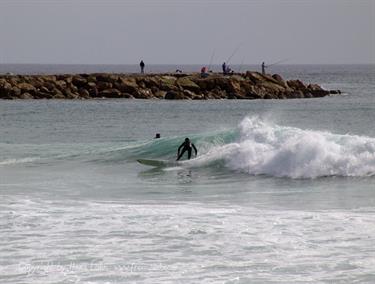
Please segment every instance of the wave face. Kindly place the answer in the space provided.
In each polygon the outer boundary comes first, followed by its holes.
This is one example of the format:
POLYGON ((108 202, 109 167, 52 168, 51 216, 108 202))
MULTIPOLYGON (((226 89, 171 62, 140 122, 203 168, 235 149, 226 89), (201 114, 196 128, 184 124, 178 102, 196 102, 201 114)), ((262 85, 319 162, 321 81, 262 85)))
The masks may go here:
MULTIPOLYGON (((198 147, 199 154, 197 159, 182 162, 182 166, 191 167, 225 168, 237 172, 246 173, 252 175, 264 175, 276 177, 288 177, 293 179, 326 177, 330 176, 357 177, 371 176, 375 174, 375 139, 367 137, 350 135, 340 135, 327 132, 308 130, 283 126, 268 122, 256 116, 243 119, 236 129, 218 133, 214 133, 192 137, 198 147)), ((165 155, 181 141, 182 137, 165 140, 153 143, 139 148, 139 154, 148 154, 155 153, 154 158, 169 158, 165 155)))
POLYGON ((347 135, 339 135, 326 132, 315 131, 281 126, 263 121, 257 117, 247 117, 239 124, 239 138, 237 142, 224 145, 213 150, 222 154, 226 167, 233 170, 255 175, 266 175, 279 177, 302 178, 314 178, 328 176, 370 176, 375 174, 375 138, 347 135))

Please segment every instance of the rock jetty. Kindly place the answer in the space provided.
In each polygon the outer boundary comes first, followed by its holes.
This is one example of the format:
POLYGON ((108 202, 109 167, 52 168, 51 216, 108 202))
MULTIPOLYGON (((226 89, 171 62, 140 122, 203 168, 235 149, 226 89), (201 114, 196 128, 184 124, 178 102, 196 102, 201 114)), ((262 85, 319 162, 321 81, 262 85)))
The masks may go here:
POLYGON ((145 75, 135 74, 103 74, 47 75, 0 75, 0 99, 84 99, 107 98, 150 99, 159 99, 178 100, 189 99, 196 100, 219 99, 283 99, 323 97, 332 94, 340 94, 340 90, 326 90, 316 84, 305 84, 299 80, 285 80, 279 75, 262 75, 261 73, 249 71, 245 73, 226 75, 210 73, 204 78, 199 73, 187 74, 149 74, 145 75))

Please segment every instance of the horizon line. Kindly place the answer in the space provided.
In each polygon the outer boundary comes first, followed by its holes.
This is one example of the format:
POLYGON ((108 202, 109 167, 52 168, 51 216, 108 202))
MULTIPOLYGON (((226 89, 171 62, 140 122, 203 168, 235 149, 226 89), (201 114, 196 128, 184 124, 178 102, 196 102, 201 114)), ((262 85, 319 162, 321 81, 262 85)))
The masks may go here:
MULTIPOLYGON (((97 65, 102 66, 108 65, 117 66, 138 66, 140 63, 32 63, 28 62, 24 63, 5 63, 1 62, 0 65, 60 65, 64 66, 81 65, 93 66, 97 65)), ((375 62, 371 63, 366 63, 361 62, 357 63, 292 63, 294 64, 288 63, 281 63, 276 65, 375 65, 375 62)), ((179 65, 192 66, 204 66, 208 64, 196 63, 149 63, 145 65, 152 66, 175 66, 179 65)), ((261 63, 229 63, 229 65, 261 65, 261 63)), ((213 63, 213 65, 221 66, 222 63, 213 63)))

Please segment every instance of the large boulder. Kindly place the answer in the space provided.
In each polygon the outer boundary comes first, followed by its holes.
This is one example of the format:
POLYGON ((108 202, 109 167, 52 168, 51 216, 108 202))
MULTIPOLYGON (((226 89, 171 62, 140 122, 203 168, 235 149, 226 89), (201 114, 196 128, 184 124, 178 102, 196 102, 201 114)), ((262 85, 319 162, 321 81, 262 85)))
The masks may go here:
POLYGON ((252 87, 246 90, 246 95, 245 95, 247 99, 260 99, 263 97, 258 93, 260 92, 257 92, 255 87, 253 85, 252 87))
POLYGON ((261 99, 261 98, 258 94, 251 92, 250 92, 246 94, 246 98, 252 100, 257 99, 261 99))
POLYGON ((263 97, 263 99, 275 99, 275 97, 271 94, 268 93, 264 95, 266 96, 263 97))
POLYGON ((249 79, 253 84, 257 84, 259 81, 263 81, 264 80, 264 76, 260 73, 259 72, 247 71, 245 75, 245 77, 249 79))
POLYGON ((83 88, 80 88, 78 92, 80 96, 80 98, 86 99, 90 98, 90 93, 87 89, 83 88))
MULTIPOLYGON (((45 85, 44 77, 31 77, 30 79, 22 81, 23 82, 26 83, 28 83, 32 85, 37 89, 45 85)), ((16 85, 21 82, 17 82, 19 83, 13 84, 16 85)))
POLYGON ((307 87, 308 90, 313 91, 320 90, 318 91, 323 90, 323 88, 317 84, 309 84, 307 87))
POLYGON ((59 89, 55 88, 51 91, 52 96, 59 96, 64 97, 63 93, 59 89))
POLYGON ((241 86, 242 82, 230 77, 218 77, 214 78, 210 78, 206 79, 206 88, 201 88, 202 91, 206 91, 211 92, 215 90, 222 90, 226 92, 228 94, 230 93, 235 94, 239 94, 243 95, 245 93, 241 86))
POLYGON ((288 87, 284 79, 278 74, 273 74, 272 77, 276 82, 278 84, 285 88, 287 88, 288 87))
POLYGON ((188 77, 182 77, 177 80, 178 87, 179 86, 184 90, 188 90, 194 92, 200 92, 200 87, 195 83, 188 77))
POLYGON ((193 81, 199 86, 202 91, 208 91, 212 90, 219 85, 216 83, 219 81, 217 77, 210 77, 212 76, 205 78, 198 78, 193 81))
POLYGON ((165 96, 167 92, 166 91, 162 91, 160 90, 156 92, 153 92, 154 97, 161 99, 163 99, 165 96))
POLYGON ((172 91, 169 91, 166 93, 164 98, 168 100, 178 100, 185 99, 184 95, 182 94, 184 93, 172 91))
POLYGON ((225 90, 229 93, 234 93, 238 95, 242 94, 243 93, 242 90, 240 82, 234 80, 230 80, 227 85, 225 90))
POLYGON ((65 81, 61 80, 57 80, 56 82, 55 80, 55 84, 58 89, 62 91, 63 90, 67 87, 67 83, 65 81))
POLYGON ((99 92, 97 88, 96 87, 92 87, 88 89, 88 90, 90 97, 97 98, 95 97, 99 97, 99 92))
POLYGON ((73 80, 73 76, 72 75, 68 75, 68 76, 61 77, 64 78, 60 80, 64 80, 67 84, 72 84, 73 80))
POLYGON ((320 90, 310 90, 309 93, 311 93, 313 97, 323 97, 329 95, 330 93, 329 91, 322 89, 320 90))
POLYGON ((138 99, 149 99, 154 97, 152 92, 150 91, 152 90, 146 89, 140 89, 132 95, 134 96, 134 97, 138 99))
POLYGON ((121 77, 116 85, 116 86, 120 91, 124 93, 135 94, 138 92, 139 88, 139 87, 137 84, 135 79, 133 78, 123 78, 121 77))
POLYGON ((21 99, 33 99, 34 97, 30 94, 26 92, 26 93, 21 94, 19 97, 21 99))
POLYGON ((219 95, 214 93, 215 92, 208 91, 206 91, 197 98, 194 99, 197 100, 197 99, 204 100, 214 99, 219 95))
POLYGON ((84 78, 78 75, 77 75, 75 76, 74 76, 72 80, 72 84, 76 86, 78 88, 83 87, 87 84, 87 80, 84 78))
POLYGON ((178 87, 176 85, 177 78, 173 76, 160 76, 159 79, 159 89, 165 91, 177 91, 178 89, 178 87))
POLYGON ((53 94, 52 99, 66 99, 66 97, 61 93, 59 93, 54 95, 53 94))
MULTIPOLYGON (((182 91, 184 95, 185 98, 188 99, 192 99, 198 96, 193 92, 189 90, 186 89, 182 91)), ((200 97, 199 95, 198 97, 200 97)))
POLYGON ((109 82, 101 81, 100 81, 96 83, 96 86, 100 92, 101 91, 111 89, 113 88, 113 84, 109 82))
POLYGON ((258 84, 266 89, 268 93, 276 94, 277 93, 286 91, 284 90, 286 89, 278 84, 276 84, 273 82, 267 81, 263 81, 258 84))
POLYGON ((302 81, 298 80, 289 80, 288 82, 287 80, 287 85, 294 90, 303 91, 303 92, 307 90, 307 87, 304 85, 302 81))
POLYGON ((43 92, 48 93, 51 91, 45 86, 41 86, 38 90, 38 92, 43 92))
POLYGON ((17 88, 21 90, 22 93, 27 93, 25 92, 32 94, 30 95, 34 95, 36 92, 36 88, 32 85, 28 83, 21 83, 17 85, 17 88))
POLYGON ((12 85, 4 79, 0 79, 0 98, 7 98, 12 89, 12 85))
POLYGON ((298 90, 294 90, 294 91, 289 92, 285 94, 288 99, 291 99, 304 98, 304 93, 302 91, 298 90))
POLYGON ((18 87, 14 86, 13 86, 9 93, 10 96, 19 98, 22 93, 22 92, 18 87))
POLYGON ((63 92, 64 96, 68 99, 75 99, 79 98, 79 94, 75 92, 70 89, 65 89, 63 92))
POLYGON ((96 88, 96 83, 94 82, 88 82, 87 84, 87 88, 90 88, 88 89, 92 88, 96 88))
POLYGON ((45 89, 50 91, 56 88, 56 83, 52 81, 44 81, 43 84, 38 85, 39 87, 37 88, 41 89, 45 89))
POLYGON ((111 83, 113 84, 118 81, 119 77, 118 75, 112 74, 97 74, 96 77, 96 81, 111 83))
POLYGON ((109 89, 105 90, 99 92, 99 97, 110 98, 120 98, 121 96, 121 92, 119 90, 115 89, 109 89))
POLYGON ((53 98, 53 94, 51 93, 47 93, 39 91, 37 93, 32 96, 36 99, 49 99, 53 98))
POLYGON ((141 78, 137 78, 137 83, 138 85, 142 85, 146 88, 152 89, 153 88, 158 88, 159 86, 159 80, 157 78, 153 77, 139 77, 141 78))
POLYGON ((330 90, 329 93, 332 94, 341 94, 341 91, 339 90, 330 90))
POLYGON ((220 88, 216 88, 210 91, 207 92, 212 95, 210 96, 215 99, 223 99, 227 98, 227 94, 226 91, 220 89, 220 88))

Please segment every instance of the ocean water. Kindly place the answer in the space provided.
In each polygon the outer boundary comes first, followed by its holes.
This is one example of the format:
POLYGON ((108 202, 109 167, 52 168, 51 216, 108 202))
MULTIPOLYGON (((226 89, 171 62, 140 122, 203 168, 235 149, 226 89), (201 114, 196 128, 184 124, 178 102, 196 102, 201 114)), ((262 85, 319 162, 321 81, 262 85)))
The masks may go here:
MULTIPOLYGON (((286 78, 299 78, 307 82, 321 84, 328 89, 342 89, 344 95, 302 100, 237 100, 198 101, 120 100, 61 101, 48 100, 34 101, 0 101, 0 283, 375 283, 375 65, 280 66, 272 69, 286 78), (177 148, 186 136, 198 147, 198 158, 171 167, 153 168, 136 163, 137 158, 175 160, 177 148), (153 139, 156 132, 161 133, 161 139, 153 139)), ((73 72, 69 67, 49 66, 50 73, 73 72)), ((44 67, 32 66, 34 73, 46 73, 44 67)), ((18 73, 30 73, 18 65, 18 73)), ((125 66, 123 72, 133 72, 125 66)))

